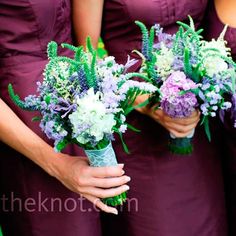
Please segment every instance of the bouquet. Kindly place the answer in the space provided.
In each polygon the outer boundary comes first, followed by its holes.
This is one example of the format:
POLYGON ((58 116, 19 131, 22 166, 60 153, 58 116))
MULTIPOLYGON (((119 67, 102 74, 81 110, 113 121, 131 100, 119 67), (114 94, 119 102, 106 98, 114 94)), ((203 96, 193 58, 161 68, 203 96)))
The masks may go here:
MULTIPOLYGON (((29 95, 22 101, 14 92, 12 85, 9 85, 9 93, 13 101, 21 108, 32 111, 39 111, 41 116, 35 119, 40 121, 40 126, 42 130, 48 138, 54 140, 54 146, 55 150, 60 152, 69 144, 74 143, 83 148, 89 159, 91 166, 101 167, 117 165, 116 157, 111 142, 114 138, 113 136, 116 132, 121 138, 125 151, 129 152, 122 138, 122 134, 129 128, 136 130, 132 126, 126 123, 126 117, 133 108, 133 103, 137 95, 154 92, 156 88, 148 83, 133 81, 129 79, 135 76, 143 76, 137 73, 127 73, 127 69, 136 62, 128 58, 127 64, 123 65, 116 63, 114 57, 108 57, 98 60, 96 56, 96 52, 91 45, 89 37, 87 43, 87 52, 82 47, 77 47, 67 44, 61 46, 74 51, 74 58, 71 58, 57 55, 58 44, 54 42, 48 43, 48 53, 49 61, 45 68, 43 82, 37 82, 38 95, 29 95)), ((126 198, 126 192, 116 197, 104 199, 106 204, 115 206, 124 202, 126 198)))
MULTIPOLYGON (((156 86, 157 90, 152 96, 150 100, 150 105, 163 110, 167 114, 173 118, 182 118, 190 116, 195 109, 199 109, 202 114, 202 119, 208 139, 211 140, 209 125, 209 117, 215 117, 218 111, 222 118, 224 111, 232 108, 232 102, 228 101, 228 97, 235 98, 235 71, 236 65, 233 61, 230 55, 230 49, 226 47, 226 43, 223 38, 226 27, 217 40, 213 40, 209 42, 203 40, 201 35, 202 29, 196 31, 191 16, 189 25, 178 21, 179 28, 176 34, 172 35, 163 32, 163 29, 158 25, 153 26, 149 31, 143 23, 137 21, 136 23, 140 28, 142 32, 142 52, 134 50, 142 59, 141 72, 147 77, 147 81, 156 86)), ((176 138, 172 133, 170 136, 169 148, 171 152, 178 154, 191 154, 193 150, 191 140, 194 135, 194 129, 188 136, 183 138, 176 138)))

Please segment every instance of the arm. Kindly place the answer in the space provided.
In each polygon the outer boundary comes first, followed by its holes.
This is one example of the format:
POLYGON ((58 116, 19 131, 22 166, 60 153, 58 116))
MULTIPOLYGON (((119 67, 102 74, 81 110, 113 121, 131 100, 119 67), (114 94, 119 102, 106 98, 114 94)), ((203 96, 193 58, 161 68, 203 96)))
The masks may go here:
POLYGON ((129 189, 128 186, 124 184, 131 180, 126 176, 122 176, 124 173, 122 164, 116 167, 90 167, 86 158, 80 157, 74 157, 64 154, 54 152, 53 148, 45 142, 25 125, 4 102, 0 98, 0 108, 1 112, 0 121, 0 140, 27 157, 38 165, 48 173, 56 178, 71 190, 82 195, 93 203, 99 208, 107 212, 117 214, 117 210, 107 206, 101 202, 100 198, 115 196, 129 189), (113 178, 105 178, 107 177, 115 177, 113 178))
POLYGON ((101 30, 102 15, 103 9, 103 5, 104 1, 102 0, 72 0, 72 6, 73 4, 72 10, 73 18, 74 30, 76 38, 76 43, 80 45, 85 45, 85 40, 87 36, 90 36, 92 40, 93 45, 96 49, 101 30))

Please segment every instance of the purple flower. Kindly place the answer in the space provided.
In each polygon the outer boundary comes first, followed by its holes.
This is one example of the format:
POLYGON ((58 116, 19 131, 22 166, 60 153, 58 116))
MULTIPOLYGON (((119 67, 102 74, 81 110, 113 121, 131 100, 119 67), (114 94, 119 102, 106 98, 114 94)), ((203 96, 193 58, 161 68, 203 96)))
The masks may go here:
POLYGON ((232 103, 231 112, 231 117, 234 121, 234 126, 236 129, 236 93, 234 94, 233 94, 231 99, 232 103))
POLYGON ((70 113, 76 110, 77 106, 76 104, 72 104, 68 101, 60 97, 59 99, 58 97, 58 103, 54 106, 54 110, 59 112, 61 113, 61 117, 64 118, 70 113))
POLYGON ((154 44, 154 46, 152 46, 156 49, 160 49, 161 48, 160 45, 161 43, 166 44, 164 45, 168 48, 171 48, 172 46, 175 35, 171 35, 163 32, 163 28, 158 24, 157 23, 154 27, 156 31, 156 35, 158 38, 158 43, 154 44))
POLYGON ((139 60, 134 59, 130 59, 130 57, 128 54, 128 58, 126 64, 124 66, 124 72, 123 73, 125 74, 129 68, 136 64, 138 61, 139 60))
POLYGON ((173 70, 176 71, 183 71, 184 70, 184 66, 183 59, 178 57, 175 57, 174 60, 173 64, 172 67, 173 65, 173 70))
POLYGON ((26 97, 25 100, 25 104, 27 107, 28 108, 31 110, 36 110, 34 111, 39 110, 40 110, 40 105, 41 101, 40 103, 40 98, 35 95, 30 95, 26 97))
POLYGON ((210 106, 208 103, 205 103, 201 105, 200 108, 202 112, 203 115, 207 116, 208 114, 208 110, 210 106))
POLYGON ((44 129, 43 130, 49 139, 52 139, 56 141, 59 141, 64 139, 64 137, 66 137, 68 133, 64 129, 59 126, 58 126, 56 122, 51 120, 51 121, 46 122, 44 126, 43 127, 44 129))
POLYGON ((177 72, 173 72, 164 82, 160 89, 161 95, 161 107, 169 116, 177 118, 185 117, 190 116, 196 107, 198 105, 196 95, 191 92, 188 90, 194 89, 198 86, 191 80, 185 77, 187 76, 182 72, 178 71, 177 72))

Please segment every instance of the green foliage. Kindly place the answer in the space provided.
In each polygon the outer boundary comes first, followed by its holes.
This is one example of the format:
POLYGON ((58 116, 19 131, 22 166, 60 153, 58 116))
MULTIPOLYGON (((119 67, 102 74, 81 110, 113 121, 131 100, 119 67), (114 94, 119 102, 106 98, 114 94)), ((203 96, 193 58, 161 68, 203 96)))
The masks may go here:
POLYGON ((95 50, 93 50, 92 52, 91 50, 92 56, 91 71, 91 78, 90 76, 91 83, 91 87, 95 88, 95 90, 98 86, 97 81, 96 68, 97 54, 95 50))
POLYGON ((148 58, 151 59, 152 59, 153 56, 152 55, 154 41, 155 35, 155 31, 154 27, 151 27, 149 35, 151 36, 149 36, 148 47, 148 58))
POLYGON ((185 47, 184 52, 184 71, 186 75, 191 76, 192 76, 192 71, 193 73, 192 66, 190 60, 190 52, 189 48, 185 47))
POLYGON ((142 33, 142 52, 146 59, 150 56, 148 54, 149 50, 149 42, 150 44, 149 36, 149 32, 145 25, 141 22, 139 21, 135 21, 135 25, 136 23, 137 27, 138 25, 142 33))
POLYGON ((94 49, 92 45, 91 38, 89 37, 87 37, 86 42, 86 49, 91 53, 95 52, 94 51, 94 49))
MULTIPOLYGON (((76 52, 78 49, 79 48, 72 45, 66 43, 62 43, 61 46, 62 48, 66 48, 72 51, 76 52)), ((57 56, 57 55, 58 54, 54 55, 57 56)))
POLYGON ((108 54, 106 50, 103 42, 101 38, 99 38, 97 52, 98 57, 100 58, 104 58, 108 54))
POLYGON ((193 146, 190 138, 178 138, 172 139, 172 137, 168 145, 170 151, 175 154, 184 155, 190 155, 193 151, 193 146))
POLYGON ((71 143, 66 139, 63 140, 56 145, 56 149, 59 153, 60 152, 67 146, 67 144, 71 143))
POLYGON ((47 50, 48 58, 53 58, 57 56, 57 54, 58 46, 56 42, 52 41, 48 43, 47 50))
MULTIPOLYGON (((78 67, 83 69, 85 73, 88 86, 91 87, 96 88, 97 86, 96 66, 97 56, 96 51, 92 46, 91 39, 88 37, 86 41, 87 45, 87 48, 88 52, 85 52, 82 46, 76 47, 72 45, 68 44, 62 44, 62 47, 67 48, 75 52, 75 54, 74 59, 57 55, 55 52, 56 43, 54 41, 51 45, 51 43, 49 43, 48 48, 48 53, 50 53, 50 55, 48 55, 50 60, 46 68, 45 72, 47 76, 45 77, 50 78, 50 74, 52 70, 56 68, 56 70, 60 71, 60 66, 59 62, 60 62, 68 63, 70 70, 70 74, 72 74, 77 71, 78 71, 78 67)), ((62 80, 66 78, 61 78, 62 80)))
POLYGON ((127 193, 125 192, 123 193, 121 193, 121 194, 114 197, 111 197, 103 199, 102 200, 104 204, 115 207, 116 206, 121 205, 126 201, 127 197, 127 193))
POLYGON ((145 70, 147 72, 148 76, 150 79, 152 83, 155 84, 157 78, 155 70, 155 64, 156 60, 153 54, 153 47, 155 35, 155 31, 154 27, 151 27, 150 32, 147 28, 143 23, 139 21, 135 21, 136 25, 139 26, 140 29, 142 33, 142 53, 144 57, 144 62, 146 67, 145 70))
POLYGON ((8 92, 10 97, 15 104, 22 109, 25 110, 34 111, 32 110, 27 106, 25 102, 21 100, 19 96, 16 94, 15 94, 12 84, 9 84, 8 87, 8 92))
POLYGON ((211 139, 211 136, 209 124, 209 118, 206 116, 204 116, 202 120, 201 125, 204 125, 205 132, 207 137, 210 143, 211 139))
POLYGON ((150 78, 149 78, 143 74, 132 72, 134 73, 131 73, 127 74, 126 78, 127 80, 132 78, 135 77, 141 78, 147 82, 151 82, 150 78))

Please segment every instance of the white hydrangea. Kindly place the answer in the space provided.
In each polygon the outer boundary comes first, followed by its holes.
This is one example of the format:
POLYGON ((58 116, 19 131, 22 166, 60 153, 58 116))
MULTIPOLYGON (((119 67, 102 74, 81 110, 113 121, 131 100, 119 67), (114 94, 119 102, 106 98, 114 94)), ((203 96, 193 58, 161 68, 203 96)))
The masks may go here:
POLYGON ((99 142, 104 138, 104 134, 109 133, 113 133, 112 129, 116 122, 113 114, 107 114, 106 109, 104 105, 100 99, 102 95, 99 91, 95 95, 93 88, 90 88, 87 93, 83 98, 78 98, 76 102, 77 102, 78 107, 76 111, 72 113, 69 117, 71 123, 73 127, 73 132, 76 136, 77 141, 82 144, 85 144, 91 141, 91 136, 95 137, 95 142, 99 142), (90 127, 80 133, 78 133, 78 127, 82 126, 90 127))
POLYGON ((206 70, 206 74, 211 77, 215 74, 215 75, 228 69, 228 65, 223 59, 219 57, 211 56, 212 57, 208 57, 204 60, 203 65, 204 69, 206 70))
POLYGON ((163 79, 164 76, 164 78, 171 74, 172 70, 172 66, 174 59, 174 55, 172 51, 173 50, 168 49, 163 43, 161 45, 160 54, 155 53, 156 59, 157 72, 163 79))

